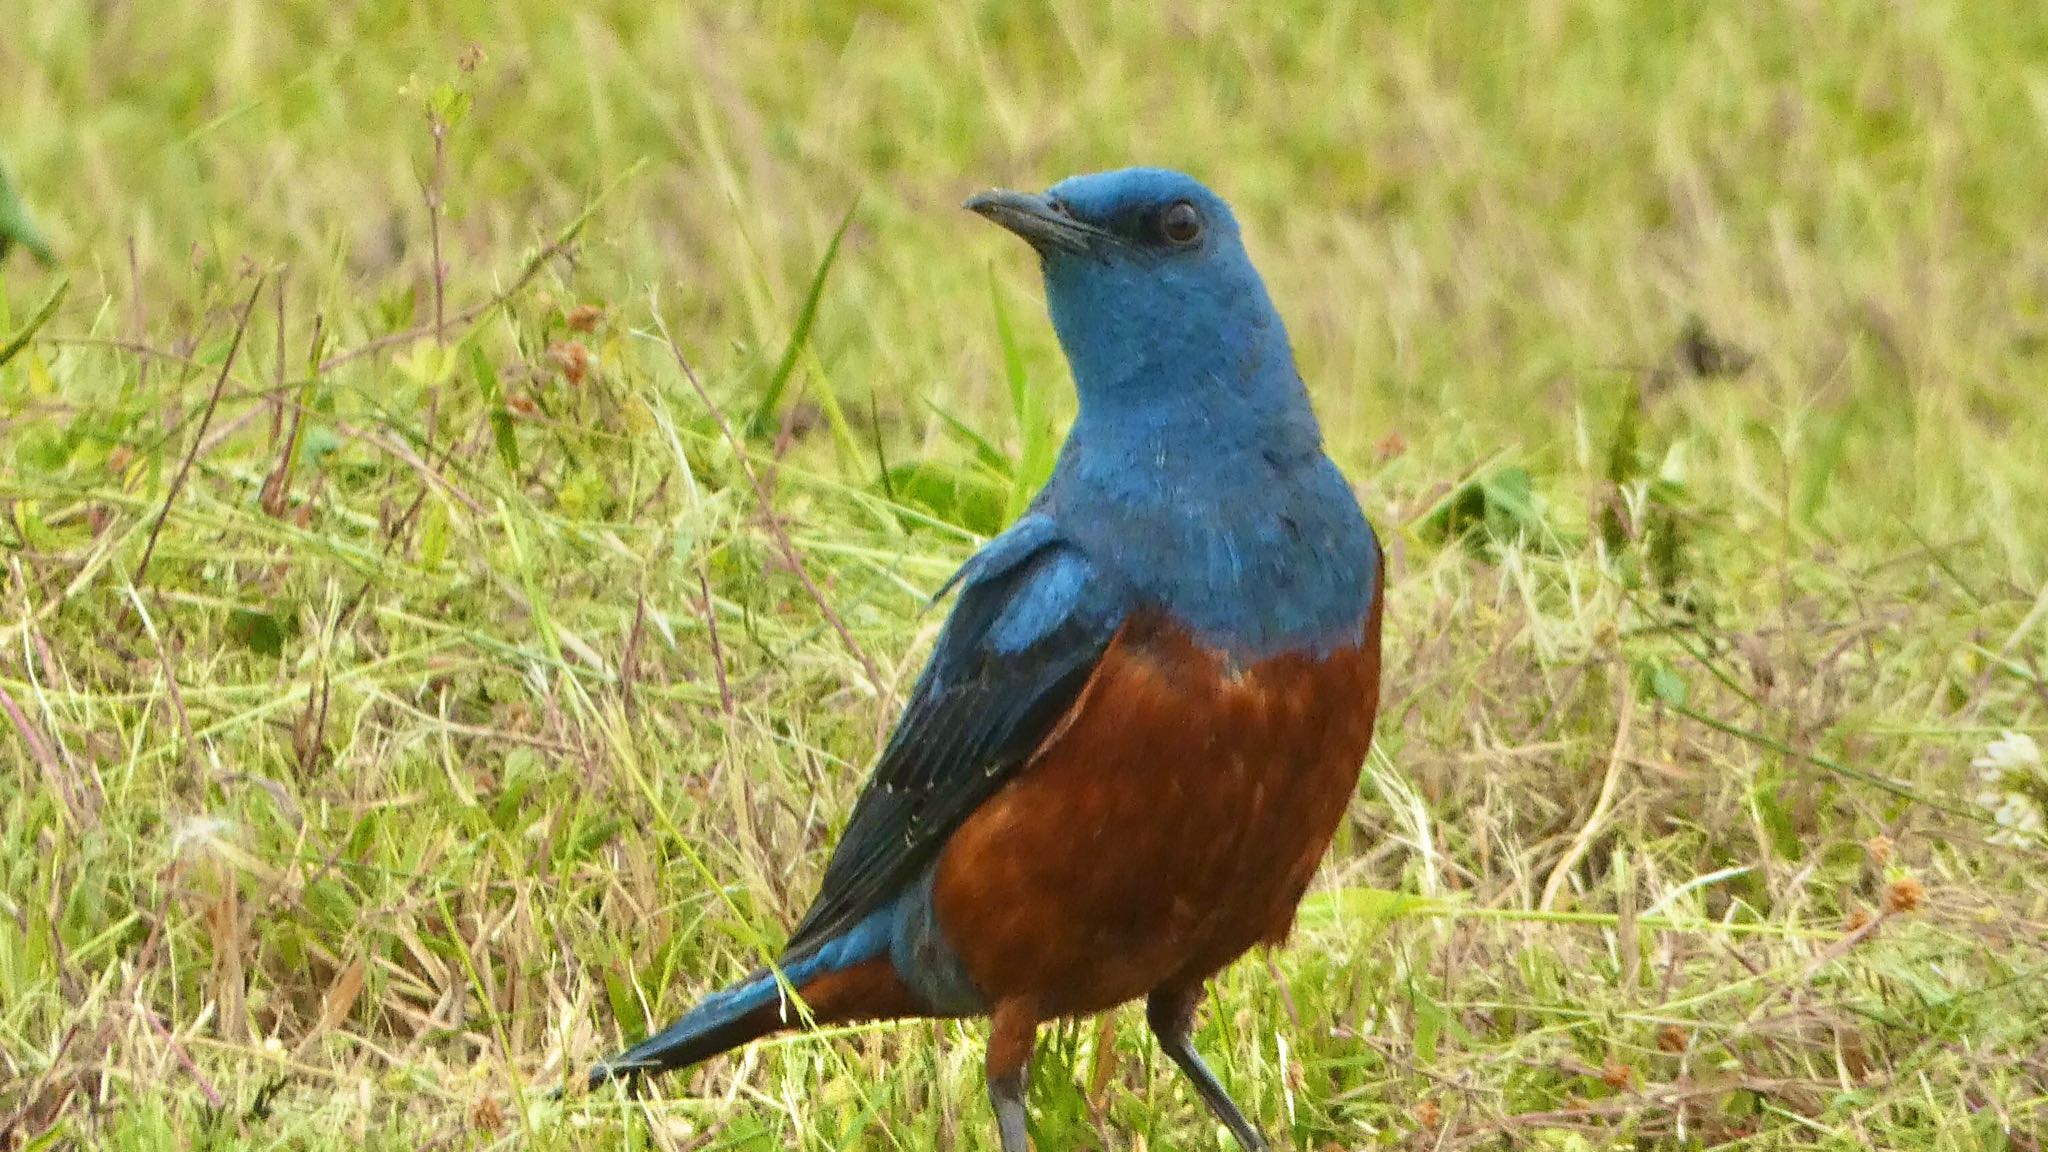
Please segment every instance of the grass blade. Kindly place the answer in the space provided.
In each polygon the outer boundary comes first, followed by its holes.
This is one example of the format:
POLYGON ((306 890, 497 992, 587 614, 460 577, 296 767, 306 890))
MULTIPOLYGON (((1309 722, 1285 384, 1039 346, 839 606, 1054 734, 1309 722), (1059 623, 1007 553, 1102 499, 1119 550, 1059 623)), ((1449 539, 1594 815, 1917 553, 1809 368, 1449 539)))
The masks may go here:
POLYGON ((760 402, 746 424, 745 434, 751 438, 766 434, 813 326, 825 283, 858 207, 858 198, 848 208, 833 235, 811 281, 804 303, 783 353, 760 402))
POLYGON ((54 314, 69 288, 69 281, 67 277, 57 285, 37 308, 25 325, 0 344, 0 366, 4 366, 24 348, 28 345, 36 333, 54 314))

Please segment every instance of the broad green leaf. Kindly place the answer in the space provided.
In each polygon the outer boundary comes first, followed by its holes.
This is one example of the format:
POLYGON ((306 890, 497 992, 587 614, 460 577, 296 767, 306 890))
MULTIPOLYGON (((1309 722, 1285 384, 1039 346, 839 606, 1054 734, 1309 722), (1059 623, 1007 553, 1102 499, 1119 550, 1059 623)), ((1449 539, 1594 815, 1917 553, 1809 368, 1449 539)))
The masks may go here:
POLYGON ((502 388, 497 372, 478 342, 473 339, 469 343, 470 366, 485 404, 497 453, 510 475, 519 476, 521 469, 520 452, 513 420, 503 401, 502 388))
POLYGON ((275 657, 283 653, 284 629, 278 618, 271 613, 237 608, 230 616, 227 625, 228 635, 238 643, 261 656, 275 657))
POLYGON ((1007 521, 1007 480, 938 462, 906 463, 892 467, 885 478, 887 488, 897 500, 927 512, 935 518, 987 537, 1001 531, 1007 521))

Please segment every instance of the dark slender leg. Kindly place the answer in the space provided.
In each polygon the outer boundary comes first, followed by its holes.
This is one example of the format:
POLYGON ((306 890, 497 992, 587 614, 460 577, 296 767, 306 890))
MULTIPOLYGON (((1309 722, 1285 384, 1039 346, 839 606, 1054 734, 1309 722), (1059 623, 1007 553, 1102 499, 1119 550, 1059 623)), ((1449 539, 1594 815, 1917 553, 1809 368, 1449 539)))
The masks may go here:
POLYGON ((986 1060, 986 1076, 989 1094, 996 1116, 1002 1152, 1031 1152, 1027 1129, 1026 1091, 1029 1066, 1035 1046, 1035 1030, 1038 1023, 1035 1006, 1025 999, 1000 1002, 992 1015, 992 1025, 986 1060))
POLYGON ((1163 1050, 1189 1079, 1197 1092, 1214 1116, 1228 1127, 1245 1152, 1267 1152, 1269 1145, 1259 1131, 1254 1127, 1192 1045, 1190 1035, 1194 1011, 1202 995, 1200 984, 1184 988, 1162 988, 1153 992, 1147 1001, 1147 1020, 1163 1050))
POLYGON ((988 1078, 988 1090, 996 1116, 1002 1152, 1031 1152, 1027 1129, 1026 1096, 1026 1075, 1021 1071, 1003 1075, 993 1075, 988 1078))

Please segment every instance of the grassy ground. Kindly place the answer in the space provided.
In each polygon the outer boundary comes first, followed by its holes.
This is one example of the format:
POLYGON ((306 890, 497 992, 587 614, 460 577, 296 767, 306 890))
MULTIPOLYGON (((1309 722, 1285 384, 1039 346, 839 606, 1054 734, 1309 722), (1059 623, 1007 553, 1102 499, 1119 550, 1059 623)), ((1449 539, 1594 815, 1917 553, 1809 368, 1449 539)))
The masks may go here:
MULTIPOLYGON (((1970 764, 2005 730, 2048 736, 2047 364, 2048 10, 2022 3, 1827 1, 1736 5, 1173 5, 1170 15, 1099 7, 754 4, 0 1, 0 154, 60 260, 0 270, 0 1148, 991 1148, 974 1026, 899 1026, 773 1043, 664 1084, 650 1101, 536 1096, 768 953, 793 919, 933 632, 920 600, 1026 496, 1073 404, 1024 251, 955 207, 966 192, 1143 160, 1190 168, 1238 203, 1334 443, 1391 549, 1388 697, 1379 749, 1293 946, 1221 979, 1199 1039, 1261 1122, 1295 1148, 1649 1147, 2037 1149, 2048 1130, 2048 850, 2014 824, 2048 799, 2038 764, 1989 780, 1970 764)), ((1128 1014, 1047 1032, 1034 1089, 1039 1147, 1216 1148, 1222 1140, 1128 1014)))

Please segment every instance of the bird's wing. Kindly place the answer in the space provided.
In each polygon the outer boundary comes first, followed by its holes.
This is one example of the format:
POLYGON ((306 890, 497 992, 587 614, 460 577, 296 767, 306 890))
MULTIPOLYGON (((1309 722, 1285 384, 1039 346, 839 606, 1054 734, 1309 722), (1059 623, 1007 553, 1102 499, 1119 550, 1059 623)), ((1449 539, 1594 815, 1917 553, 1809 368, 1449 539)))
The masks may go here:
POLYGON ((984 549, 956 576, 960 596, 909 702, 854 810, 828 864, 819 894, 787 944, 784 963, 793 962, 831 940, 895 896, 927 866, 959 824, 1026 762, 1075 702, 1126 613, 1124 594, 1044 518, 1030 515, 984 549))

